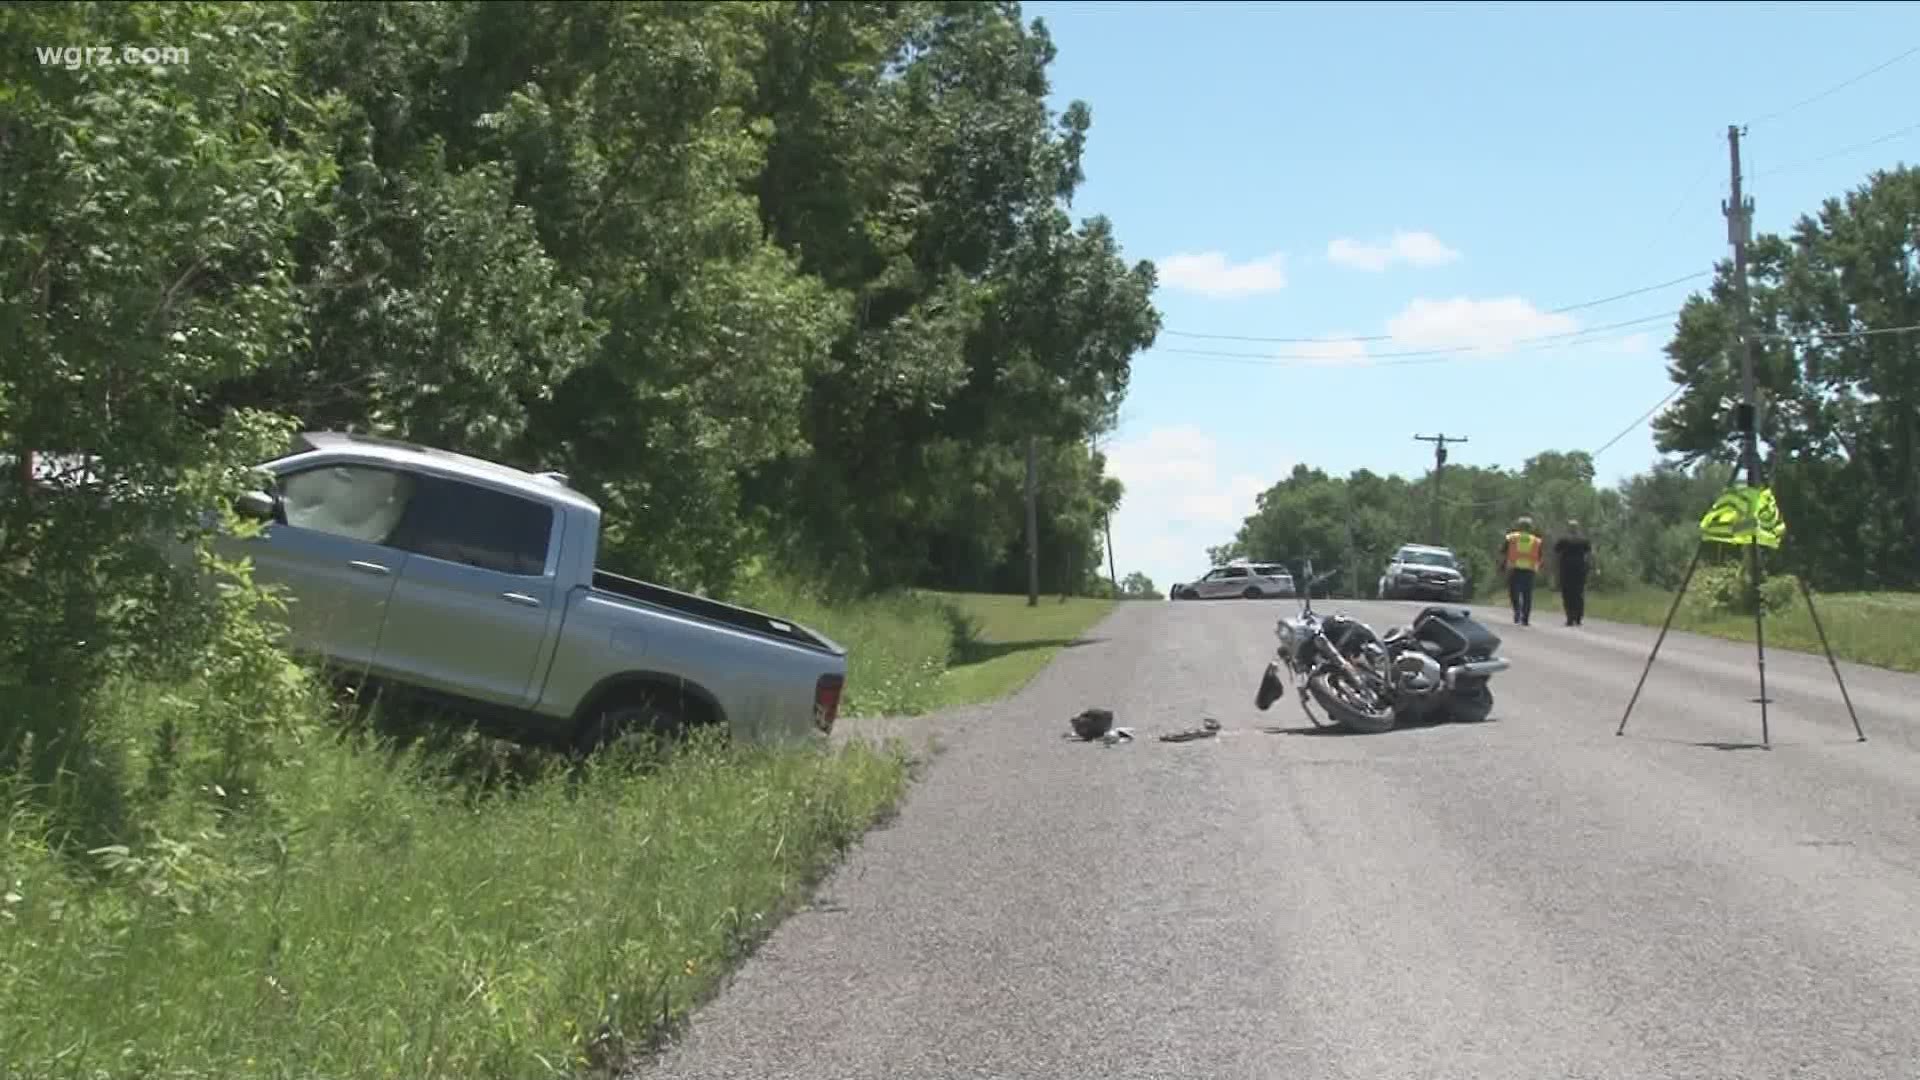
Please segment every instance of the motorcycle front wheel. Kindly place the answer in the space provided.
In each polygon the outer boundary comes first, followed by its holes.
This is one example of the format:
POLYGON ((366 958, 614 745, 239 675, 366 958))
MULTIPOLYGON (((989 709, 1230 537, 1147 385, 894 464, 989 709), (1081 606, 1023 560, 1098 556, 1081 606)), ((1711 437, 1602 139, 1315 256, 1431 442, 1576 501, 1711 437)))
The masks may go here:
POLYGON ((1375 706, 1368 701, 1368 696, 1352 685, 1344 673, 1336 670, 1317 672, 1309 678, 1308 689, 1314 699, 1336 724, 1364 734, 1376 734, 1390 731, 1395 725, 1395 713, 1391 705, 1375 706))

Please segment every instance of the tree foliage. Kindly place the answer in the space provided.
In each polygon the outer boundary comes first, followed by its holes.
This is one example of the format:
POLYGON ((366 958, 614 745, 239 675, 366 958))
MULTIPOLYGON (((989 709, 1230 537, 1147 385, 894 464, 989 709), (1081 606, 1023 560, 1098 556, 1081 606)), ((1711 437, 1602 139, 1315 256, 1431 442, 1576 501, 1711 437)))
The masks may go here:
POLYGON ((96 686, 107 672, 194 655, 233 612, 167 568, 154 536, 196 537, 201 515, 296 426, 376 431, 535 468, 561 468, 607 508, 602 557, 630 572, 723 593, 754 560, 851 587, 1014 587, 1024 567, 1022 467, 1026 439, 1040 440, 1043 588, 1081 593, 1100 579, 1099 530, 1122 494, 1089 443, 1111 426, 1132 359, 1157 333, 1152 266, 1123 260, 1111 223, 1069 214, 1092 118, 1085 104, 1048 108, 1052 39, 1014 3, 487 3, 12 4, 0 21, 0 438, 10 454, 83 453, 116 498, 45 498, 14 468, 0 504, 0 598, 5 682, 96 686), (190 63, 147 67, 42 64, 32 45, 97 40, 183 43, 190 63))
POLYGON ((1257 497, 1257 506, 1230 543, 1209 550, 1216 563, 1242 557, 1287 563, 1298 576, 1310 558, 1316 573, 1339 570, 1330 587, 1349 594, 1374 596, 1380 572, 1395 549, 1407 543, 1439 544, 1453 549, 1480 593, 1497 584, 1497 557, 1505 533, 1524 514, 1551 540, 1565 534, 1567 521, 1577 521, 1596 547, 1602 568, 1591 587, 1608 590, 1640 583, 1675 588, 1698 541, 1698 521, 1727 481, 1727 469, 1712 463, 1665 462, 1614 487, 1595 486, 1593 458, 1583 451, 1537 453, 1517 470, 1448 465, 1440 490, 1440 535, 1432 535, 1434 499, 1431 475, 1413 480, 1359 470, 1344 478, 1304 465, 1257 497))
POLYGON ((166 544, 199 531, 198 513, 237 489, 244 466, 284 446, 284 424, 272 407, 207 408, 225 385, 250 378, 307 347, 309 330, 298 237, 321 210, 338 165, 325 135, 326 102, 305 93, 295 73, 301 9, 276 3, 244 6, 73 4, 0 8, 0 228, 0 435, 12 462, 0 506, 0 699, 33 692, 76 705, 111 671, 216 670, 225 661, 205 649, 237 608, 169 567, 166 544), (27 44, 99 40, 189 42, 202 58, 191 65, 140 67, 41 65, 27 44), (33 482, 36 459, 53 473, 33 482))
MULTIPOLYGON (((1828 588, 1913 588, 1920 583, 1920 350, 1920 242, 1920 172, 1905 167, 1872 174, 1864 184, 1797 220, 1789 235, 1756 236, 1750 262, 1756 382, 1763 395, 1760 428, 1766 471, 1790 528, 1783 559, 1790 569, 1828 588)), ((1682 389, 1672 408, 1654 423, 1659 447, 1687 461, 1736 461, 1734 414, 1740 391, 1731 265, 1721 264, 1709 294, 1689 299, 1668 349, 1671 377, 1682 389)))

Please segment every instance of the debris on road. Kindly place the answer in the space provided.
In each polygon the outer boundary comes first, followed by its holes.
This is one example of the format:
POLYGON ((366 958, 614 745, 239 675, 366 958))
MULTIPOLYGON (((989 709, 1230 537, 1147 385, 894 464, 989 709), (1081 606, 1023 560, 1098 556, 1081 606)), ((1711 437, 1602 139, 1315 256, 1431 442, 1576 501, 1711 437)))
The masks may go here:
POLYGON ((1184 742, 1217 736, 1222 727, 1218 720, 1206 717, 1199 728, 1166 734, 1159 737, 1161 742, 1184 742))
POLYGON ((1113 728, 1113 714, 1111 710, 1099 708, 1089 708, 1071 718, 1069 723, 1073 733, 1083 740, 1090 741, 1106 736, 1113 728))
MULTIPOLYGON (((1086 742, 1100 741, 1105 748, 1134 740, 1133 728, 1115 727, 1113 723, 1114 715, 1110 709, 1090 708, 1070 718, 1071 737, 1086 742)), ((1184 742, 1216 736, 1222 729, 1221 721, 1205 717, 1197 728, 1160 735, 1159 740, 1163 742, 1184 742)))

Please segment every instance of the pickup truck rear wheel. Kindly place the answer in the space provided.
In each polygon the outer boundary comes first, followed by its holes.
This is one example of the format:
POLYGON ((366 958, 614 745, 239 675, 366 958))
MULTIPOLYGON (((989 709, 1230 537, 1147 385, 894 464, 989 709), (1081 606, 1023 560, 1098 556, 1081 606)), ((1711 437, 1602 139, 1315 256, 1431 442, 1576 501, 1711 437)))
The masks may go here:
POLYGON ((688 727, 686 716, 662 693, 654 692, 613 700, 583 721, 577 740, 580 751, 592 752, 627 738, 652 738, 663 743, 674 743, 686 734, 688 727))

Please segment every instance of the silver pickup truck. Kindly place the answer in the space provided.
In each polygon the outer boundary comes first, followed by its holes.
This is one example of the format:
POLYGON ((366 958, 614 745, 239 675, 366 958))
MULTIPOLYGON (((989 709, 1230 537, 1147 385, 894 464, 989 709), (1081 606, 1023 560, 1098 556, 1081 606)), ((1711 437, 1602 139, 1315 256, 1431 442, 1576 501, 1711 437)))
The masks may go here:
POLYGON ((239 499, 239 511, 263 523, 258 538, 218 540, 222 554, 250 558, 256 582, 282 587, 289 600, 289 646, 329 665, 456 704, 481 719, 506 720, 527 736, 590 748, 627 731, 669 734, 701 724, 721 724, 738 740, 776 743, 831 733, 846 675, 846 649, 790 621, 596 569, 600 508, 556 474, 534 474, 467 456, 363 435, 310 432, 285 456, 262 465, 268 485, 239 499))

